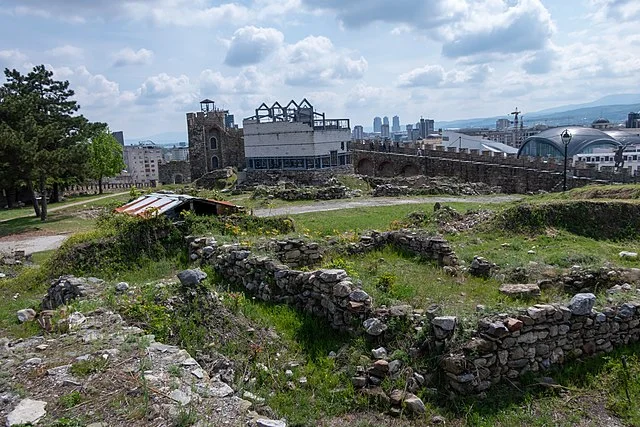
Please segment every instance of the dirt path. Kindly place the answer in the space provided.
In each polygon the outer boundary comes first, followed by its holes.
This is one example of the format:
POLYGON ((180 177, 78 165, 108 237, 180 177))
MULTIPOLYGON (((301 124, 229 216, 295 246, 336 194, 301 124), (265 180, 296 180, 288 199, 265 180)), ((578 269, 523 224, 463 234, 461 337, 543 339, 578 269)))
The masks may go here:
POLYGON ((411 204, 434 203, 452 203, 456 202, 479 203, 500 203, 514 201, 521 199, 521 196, 513 195, 488 195, 484 196, 471 196, 467 197, 449 196, 432 196, 416 198, 405 198, 389 197, 332 200, 314 202, 314 204, 283 207, 270 209, 264 208, 254 210, 254 215, 263 217, 283 215, 292 215, 305 213, 366 207, 389 206, 411 204))
MULTIPOLYGON (((48 209, 48 213, 80 205, 90 203, 99 200, 107 198, 114 197, 125 194, 128 194, 128 192, 121 192, 119 193, 112 193, 100 196, 93 198, 71 203, 60 206, 56 206, 48 209)), ((1 220, 0 219, 0 223, 9 221, 21 218, 25 218, 34 216, 33 212, 29 213, 1 220)))
MULTIPOLYGON (((26 254, 56 249, 62 244, 69 234, 48 235, 34 235, 30 232, 22 234, 17 234, 0 237, 0 253, 9 253, 15 250, 25 250, 26 254)), ((107 194, 97 197, 50 208, 47 212, 53 212, 66 209, 72 207, 91 203, 102 199, 119 196, 129 192, 121 192, 107 194)), ((21 215, 7 219, 1 220, 0 223, 22 218, 31 217, 33 213, 21 215)))
MULTIPOLYGON (((319 201, 312 204, 285 207, 270 209, 254 209, 254 215, 263 217, 283 215, 288 215, 364 207, 389 206, 408 204, 465 202, 470 203, 500 203, 519 200, 521 196, 503 195, 489 195, 485 196, 456 197, 452 196, 447 197, 435 196, 416 198, 395 198, 387 197, 359 199, 319 201)), ((9 252, 17 249, 24 250, 28 253, 57 249, 68 236, 64 235, 56 235, 28 237, 17 235, 12 235, 0 239, 0 252, 9 252)), ((78 204, 89 203, 92 201, 107 197, 115 196, 115 194, 80 202, 78 204)), ((63 209, 76 204, 69 204, 55 209, 63 209)))

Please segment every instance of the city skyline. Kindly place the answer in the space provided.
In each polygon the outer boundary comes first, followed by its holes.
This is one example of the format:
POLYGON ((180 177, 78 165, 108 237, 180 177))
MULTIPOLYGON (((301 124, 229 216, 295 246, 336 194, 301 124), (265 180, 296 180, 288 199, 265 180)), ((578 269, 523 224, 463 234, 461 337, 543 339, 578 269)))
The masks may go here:
POLYGON ((86 2, 5 0, 0 7, 0 34, 6 42, 0 49, 0 66, 26 71, 42 62, 55 71, 55 78, 69 80, 84 114, 91 120, 108 122, 113 130, 123 130, 125 135, 140 136, 172 131, 185 131, 184 114, 198 110, 200 99, 210 98, 236 116, 236 123, 253 114, 254 105, 286 98, 305 98, 330 115, 351 118, 353 123, 369 124, 375 111, 388 111, 405 118, 431 117, 439 121, 477 117, 507 116, 518 105, 526 113, 564 104, 585 103, 609 94, 634 92, 636 86, 640 48, 635 28, 640 18, 640 10, 629 1, 583 0, 570 3, 541 0, 486 0, 377 2, 373 5, 361 0, 346 3, 303 0, 247 0, 215 2, 211 0, 123 0, 86 2), (393 55, 398 46, 421 55, 393 55))

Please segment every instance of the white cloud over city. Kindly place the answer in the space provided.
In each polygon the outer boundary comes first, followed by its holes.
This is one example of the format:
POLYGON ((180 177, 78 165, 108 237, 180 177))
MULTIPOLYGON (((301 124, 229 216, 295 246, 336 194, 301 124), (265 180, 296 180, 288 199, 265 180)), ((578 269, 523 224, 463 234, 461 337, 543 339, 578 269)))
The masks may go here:
POLYGON ((516 106, 528 112, 563 104, 588 102, 609 94, 637 92, 637 76, 640 69, 640 38, 636 31, 640 18, 640 3, 633 0, 578 0, 569 3, 550 0, 232 0, 29 0, 0 0, 0 66, 27 72, 35 64, 46 64, 61 79, 69 79, 85 115, 91 120, 108 122, 112 129, 121 129, 132 138, 167 132, 185 132, 185 113, 199 109, 198 100, 209 97, 236 115, 236 120, 249 116, 263 102, 309 99, 319 110, 370 127, 374 116, 399 115, 403 123, 413 123, 421 116, 442 120, 506 114, 516 106))

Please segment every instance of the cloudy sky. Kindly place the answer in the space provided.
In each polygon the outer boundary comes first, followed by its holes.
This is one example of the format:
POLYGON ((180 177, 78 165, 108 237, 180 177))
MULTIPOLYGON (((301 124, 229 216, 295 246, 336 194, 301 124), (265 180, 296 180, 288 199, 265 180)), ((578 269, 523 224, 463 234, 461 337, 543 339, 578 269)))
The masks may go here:
POLYGON ((564 104, 588 102, 609 94, 636 93, 640 67, 640 0, 159 0, 0 0, 0 66, 27 71, 34 65, 43 63, 54 70, 57 78, 69 80, 82 107, 81 112, 91 120, 108 122, 112 130, 124 130, 127 139, 174 131, 186 132, 185 112, 198 110, 201 98, 209 97, 236 115, 236 120, 249 116, 263 102, 307 99, 330 117, 344 117, 370 128, 374 116, 399 115, 402 124, 416 122, 421 116, 442 120, 506 114, 517 107, 526 112, 564 104))

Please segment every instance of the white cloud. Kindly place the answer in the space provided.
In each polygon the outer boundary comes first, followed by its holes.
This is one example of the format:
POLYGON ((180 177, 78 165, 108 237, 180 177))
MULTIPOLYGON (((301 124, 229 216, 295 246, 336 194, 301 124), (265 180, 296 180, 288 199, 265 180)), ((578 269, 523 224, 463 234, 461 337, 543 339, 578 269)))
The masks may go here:
POLYGON ((47 51, 47 54, 55 57, 69 59, 75 59, 83 57, 83 49, 72 45, 68 45, 59 46, 47 51))
POLYGON ((185 75, 181 75, 177 77, 171 76, 165 73, 161 73, 155 76, 152 76, 146 79, 136 93, 136 102, 139 104, 156 104, 161 102, 178 105, 186 105, 194 102, 197 97, 197 93, 195 93, 189 78, 185 75))
POLYGON ((245 94, 260 93, 264 87, 265 76, 260 75, 255 67, 247 67, 236 76, 224 76, 218 71, 207 69, 201 72, 198 80, 201 93, 205 96, 212 94, 245 94))
POLYGON ((80 112, 83 114, 85 109, 94 110, 101 108, 112 108, 119 105, 122 102, 120 88, 118 83, 110 80, 102 74, 94 74, 90 72, 86 66, 81 66, 72 68, 68 67, 57 67, 47 66, 47 68, 53 71, 55 79, 62 80, 68 80, 70 83, 70 87, 75 93, 74 99, 76 99, 82 108, 80 112))
POLYGON ((412 70, 399 76, 397 84, 401 87, 432 86, 439 86, 444 80, 445 76, 445 72, 443 67, 439 65, 426 65, 426 66, 412 70))
POLYGON ((152 62, 154 54, 153 51, 143 48, 141 48, 137 51, 127 47, 119 51, 113 55, 113 66, 118 67, 128 66, 135 65, 148 65, 152 62))
POLYGON ((0 69, 18 67, 22 67, 27 60, 27 56, 18 49, 12 49, 8 50, 0 50, 0 69))
POLYGON ((506 54, 525 51, 538 50, 544 48, 556 29, 549 12, 539 0, 520 0, 514 4, 500 0, 484 0, 484 8, 475 8, 474 13, 454 25, 442 28, 440 33, 444 40, 442 51, 444 56, 454 58, 469 56, 480 56, 489 53, 506 54))
POLYGON ((412 70, 399 76, 397 80, 397 86, 402 87, 430 87, 434 88, 441 87, 453 87, 465 84, 470 84, 483 83, 494 70, 486 64, 484 65, 477 65, 469 66, 459 70, 453 70, 447 71, 440 65, 427 65, 412 70))
POLYGON ((242 66, 260 63, 281 46, 284 40, 284 34, 273 28, 260 28, 253 26, 248 26, 236 30, 232 38, 224 61, 227 65, 234 66, 242 66))
POLYGON ((640 16, 640 3, 636 0, 591 0, 592 5, 596 11, 596 16, 601 19, 609 19, 617 22, 621 21, 626 22, 636 21, 640 16))
POLYGON ((320 10, 335 14, 338 19, 346 28, 360 28, 377 21, 381 22, 403 24, 416 28, 431 29, 436 28, 446 23, 454 21, 463 15, 465 10, 468 6, 465 1, 453 0, 396 0, 392 2, 381 0, 302 0, 303 4, 311 10, 320 10))
POLYGON ((106 21, 120 19, 139 21, 149 21, 156 25, 187 26, 212 26, 233 22, 237 24, 276 19, 289 13, 303 11, 299 0, 256 0, 251 4, 247 5, 234 1, 218 4, 209 0, 50 0, 32 0, 26 5, 20 0, 6 0, 5 10, 15 15, 29 15, 44 18, 53 18, 77 24, 93 21, 106 21))
POLYGON ((343 49, 336 48, 330 39, 322 36, 310 36, 294 44, 286 46, 282 55, 286 68, 285 84, 296 86, 303 86, 330 85, 345 80, 362 78, 368 68, 368 63, 364 57, 358 57, 343 49))

